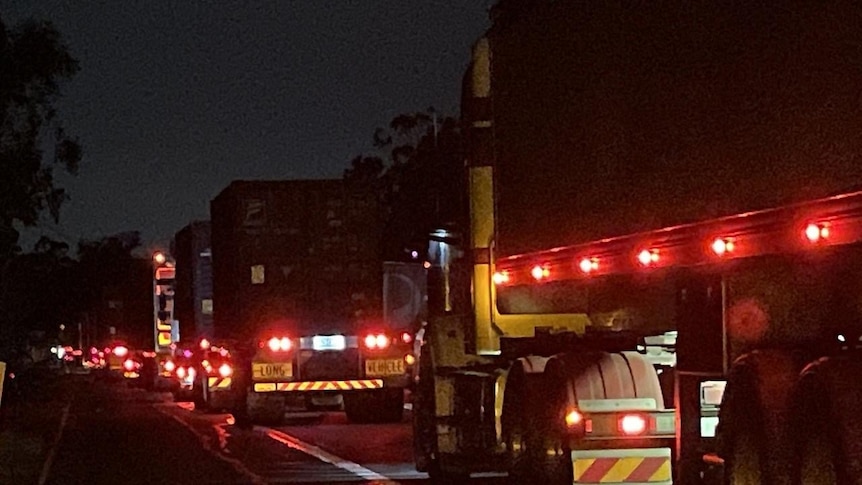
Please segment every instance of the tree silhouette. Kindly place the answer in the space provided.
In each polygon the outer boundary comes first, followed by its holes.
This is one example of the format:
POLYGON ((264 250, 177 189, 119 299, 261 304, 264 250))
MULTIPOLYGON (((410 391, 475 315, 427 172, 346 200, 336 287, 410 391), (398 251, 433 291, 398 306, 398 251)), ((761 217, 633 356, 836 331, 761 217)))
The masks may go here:
POLYGON ((67 197, 63 189, 55 186, 53 170, 56 165, 74 174, 83 153, 77 140, 68 136, 55 118, 55 102, 59 94, 59 81, 70 78, 78 69, 78 63, 69 53, 56 29, 48 22, 27 21, 9 30, 0 18, 0 171, 3 175, 0 179, 0 260, 17 250, 18 233, 15 227, 16 223, 26 226, 36 225, 42 212, 47 211, 54 220, 58 220, 60 207, 67 197), (47 158, 43 151, 49 136, 53 145, 53 155, 47 158))

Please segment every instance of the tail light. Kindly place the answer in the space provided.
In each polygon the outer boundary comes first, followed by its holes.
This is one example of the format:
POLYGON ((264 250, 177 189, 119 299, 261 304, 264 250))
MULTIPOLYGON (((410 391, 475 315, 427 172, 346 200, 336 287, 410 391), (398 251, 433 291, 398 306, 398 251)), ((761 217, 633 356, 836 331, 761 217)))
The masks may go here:
POLYGON ((202 350, 206 350, 209 349, 210 345, 211 345, 209 341, 205 338, 200 341, 200 347, 202 350))
POLYGON ((185 378, 187 372, 185 367, 184 367, 181 366, 176 369, 176 375, 181 379, 185 378))
POLYGON ((292 345, 290 339, 286 337, 278 338, 273 336, 267 343, 270 350, 274 351, 287 351, 291 349, 292 345))
POLYGON ((126 370, 129 371, 133 371, 135 367, 135 363, 132 359, 128 359, 126 360, 125 360, 123 365, 126 370))
POLYGON ((222 377, 228 377, 228 376, 232 375, 232 369, 230 365, 226 363, 223 363, 219 368, 219 375, 222 377))
POLYGON ((174 363, 169 360, 164 363, 164 367, 165 371, 169 372, 173 372, 174 371, 176 367, 174 363))
POLYGON ((365 337, 364 343, 367 349, 384 349, 388 347, 391 342, 388 336, 384 334, 370 334, 365 337))
POLYGON ((413 340, 413 335, 408 332, 403 332, 401 335, 401 340, 406 344, 410 344, 413 340))
POLYGON ((619 423, 619 428, 625 435, 633 436, 643 434, 647 428, 647 421, 642 415, 630 414, 620 418, 619 423))
POLYGON ((123 357, 127 355, 128 353, 128 348, 127 348, 123 346, 117 346, 112 349, 113 354, 119 357, 123 357))
POLYGON ((201 365, 207 374, 208 373, 212 373, 213 369, 212 365, 211 364, 208 360, 202 360, 201 365))

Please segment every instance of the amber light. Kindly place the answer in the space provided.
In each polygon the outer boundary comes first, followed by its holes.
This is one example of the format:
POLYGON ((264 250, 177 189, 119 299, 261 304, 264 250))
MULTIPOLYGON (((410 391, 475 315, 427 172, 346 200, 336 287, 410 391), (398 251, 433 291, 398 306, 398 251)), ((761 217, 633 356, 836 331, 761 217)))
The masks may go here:
POLYGON ((583 422, 583 416, 578 410, 573 410, 566 414, 565 419, 567 426, 571 427, 579 425, 583 422))
POLYGON ((805 236, 809 242, 813 243, 817 243, 823 239, 827 239, 830 234, 829 228, 827 226, 820 224, 810 223, 806 228, 804 232, 805 236))

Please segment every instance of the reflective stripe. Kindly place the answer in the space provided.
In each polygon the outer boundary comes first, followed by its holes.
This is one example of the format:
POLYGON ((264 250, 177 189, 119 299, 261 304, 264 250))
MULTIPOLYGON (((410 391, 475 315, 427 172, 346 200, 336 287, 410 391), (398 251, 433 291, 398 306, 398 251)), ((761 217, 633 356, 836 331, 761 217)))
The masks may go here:
POLYGON ((222 378, 218 377, 208 377, 208 387, 216 389, 225 389, 230 388, 232 381, 233 380, 229 377, 222 378))
POLYGON ((669 449, 664 450, 656 449, 625 449, 621 450, 579 450, 573 452, 574 483, 607 483, 670 484, 672 479, 671 470, 671 460, 669 449))
POLYGON ((347 390, 378 389, 383 387, 383 379, 367 379, 365 380, 327 381, 315 381, 280 383, 254 383, 254 392, 295 391, 334 391, 347 390))

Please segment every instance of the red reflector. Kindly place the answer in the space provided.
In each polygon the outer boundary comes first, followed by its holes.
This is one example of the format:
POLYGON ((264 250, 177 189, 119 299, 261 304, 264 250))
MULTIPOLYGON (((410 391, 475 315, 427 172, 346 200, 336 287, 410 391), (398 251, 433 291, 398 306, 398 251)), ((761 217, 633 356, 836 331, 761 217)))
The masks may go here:
POLYGON ((627 435, 638 435, 643 434, 646 430, 647 423, 644 417, 639 415, 624 415, 619 422, 619 427, 622 432, 627 435))

